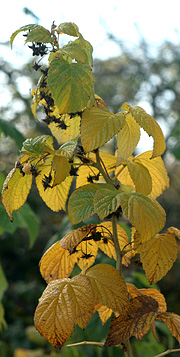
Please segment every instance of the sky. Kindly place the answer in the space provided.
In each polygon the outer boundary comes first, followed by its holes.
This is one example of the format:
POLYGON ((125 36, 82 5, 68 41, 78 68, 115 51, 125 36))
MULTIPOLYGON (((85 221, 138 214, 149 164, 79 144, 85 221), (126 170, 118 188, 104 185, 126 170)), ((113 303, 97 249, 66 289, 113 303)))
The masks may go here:
MULTIPOLYGON (((168 2, 164 0, 153 0, 149 1, 139 0, 92 0, 88 1, 84 0, 56 0, 45 2, 45 0, 14 0, 9 1, 3 1, 0 25, 0 43, 8 41, 12 33, 21 27, 28 24, 35 23, 31 16, 24 15, 23 8, 25 7, 32 11, 39 19, 38 24, 43 26, 50 30, 53 20, 57 26, 63 22, 75 22, 78 26, 80 31, 86 40, 90 42, 94 48, 93 57, 103 59, 120 55, 120 48, 112 41, 108 40, 107 32, 111 33, 118 39, 125 41, 126 45, 133 46, 139 42, 140 34, 147 40, 152 49, 161 44, 163 41, 168 40, 177 44, 180 43, 180 2, 177 0, 172 0, 168 2)), ((27 46, 24 46, 24 39, 21 32, 14 40, 12 51, 9 47, 0 46, 0 56, 4 57, 7 61, 13 62, 14 66, 20 67, 24 62, 26 56, 30 58, 31 54, 27 46)), ((4 103, 6 94, 1 90, 1 98, 4 103)), ((29 89, 27 82, 27 94, 29 89)), ((149 144, 150 138, 146 138, 149 144)), ((164 132, 167 128, 162 128, 164 132)), ((25 91, 25 82, 23 85, 25 91)))

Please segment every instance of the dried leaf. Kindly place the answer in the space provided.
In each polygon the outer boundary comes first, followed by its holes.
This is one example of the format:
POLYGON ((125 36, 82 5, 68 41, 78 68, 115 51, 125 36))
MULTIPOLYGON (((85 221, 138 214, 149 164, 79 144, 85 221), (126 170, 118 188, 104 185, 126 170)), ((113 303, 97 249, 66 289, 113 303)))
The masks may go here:
POLYGON ((174 313, 165 312, 159 315, 158 314, 157 320, 163 321, 168 327, 171 333, 178 341, 180 344, 180 316, 174 313))
POLYGON ((124 314, 122 314, 116 318, 112 318, 110 327, 107 338, 105 344, 106 347, 114 346, 119 344, 123 342, 131 336, 135 336, 140 339, 147 333, 156 317, 158 313, 158 305, 157 301, 152 298, 148 296, 139 296, 130 300, 128 307, 124 314))

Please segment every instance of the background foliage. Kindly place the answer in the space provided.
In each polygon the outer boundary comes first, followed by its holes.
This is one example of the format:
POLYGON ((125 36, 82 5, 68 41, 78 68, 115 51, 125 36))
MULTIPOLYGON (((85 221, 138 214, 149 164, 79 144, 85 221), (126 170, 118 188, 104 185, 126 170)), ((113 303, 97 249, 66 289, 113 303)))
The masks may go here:
MULTIPOLYGON (((104 350, 93 347, 70 349, 64 349, 59 354, 42 339, 38 336, 33 327, 33 315, 38 299, 45 287, 45 283, 40 275, 38 266, 39 260, 43 253, 51 244, 65 235, 72 227, 64 213, 54 213, 46 207, 37 194, 35 186, 34 185, 27 205, 16 213, 15 223, 10 223, 2 206, 0 206, 1 219, 0 226, 0 239, 1 243, 0 260, 2 267, 0 274, 2 285, 5 291, 2 300, 5 311, 5 321, 1 332, 0 349, 0 356, 14 356, 19 357, 23 351, 24 356, 40 356, 50 354, 73 356, 100 356, 119 356, 120 352, 115 348, 104 350), (8 327, 4 328, 7 322, 8 327)), ((145 102, 150 107, 151 113, 159 122, 167 128, 166 140, 167 148, 164 159, 171 180, 170 189, 161 196, 159 200, 167 213, 167 227, 172 225, 180 229, 180 210, 179 206, 180 198, 179 178, 180 168, 179 160, 180 156, 180 116, 180 51, 178 47, 170 43, 163 43, 153 57, 147 43, 141 38, 136 48, 127 48, 125 44, 111 36, 112 40, 118 42, 121 49, 121 56, 117 58, 112 58, 106 61, 94 60, 95 92, 106 101, 111 111, 117 112, 124 101, 128 101, 132 105, 141 105, 145 102)), ((0 72, 9 92, 11 104, 2 108, 0 123, 1 138, 0 147, 1 154, 0 165, 1 170, 0 177, 1 186, 4 179, 18 156, 18 152, 25 137, 33 137, 49 133, 47 127, 34 121, 31 111, 31 97, 23 94, 19 84, 22 77, 29 81, 29 87, 33 88, 37 81, 36 72, 31 69, 34 61, 26 64, 19 71, 10 64, 0 59, 0 72)), ((138 356, 143 356, 144 347, 149 357, 175 346, 176 342, 170 335, 165 325, 159 327, 158 332, 161 338, 161 343, 157 344, 150 332, 145 338, 143 342, 135 341, 133 347, 134 353, 138 356)), ((177 260, 172 269, 162 281, 158 284, 167 301, 169 311, 180 313, 180 306, 178 297, 180 293, 180 286, 176 285, 179 280, 179 260, 177 260)), ((70 342, 89 339, 94 340, 103 340, 108 330, 109 321, 102 332, 101 323, 96 314, 89 323, 85 332, 77 327, 70 342), (98 327, 94 332, 94 323, 98 327)), ((136 267, 136 273, 133 272, 134 265, 132 265, 132 273, 128 273, 127 279, 139 288, 149 286, 143 274, 140 266, 136 267)), ((107 263, 107 258, 101 253, 98 257, 100 263, 107 263)))

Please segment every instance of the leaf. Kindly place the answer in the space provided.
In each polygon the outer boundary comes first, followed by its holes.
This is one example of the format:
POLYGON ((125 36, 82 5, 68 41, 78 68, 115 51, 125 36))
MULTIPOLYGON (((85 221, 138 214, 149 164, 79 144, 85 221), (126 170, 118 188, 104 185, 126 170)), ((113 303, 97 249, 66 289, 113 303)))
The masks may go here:
POLYGON ((80 33, 79 32, 78 26, 74 23, 70 22, 64 22, 66 23, 61 23, 56 29, 57 34, 66 34, 70 36, 78 37, 80 33))
POLYGON ((86 237, 91 234, 95 229, 96 231, 96 225, 90 225, 87 225, 74 230, 73 230, 64 236, 60 241, 60 246, 65 249, 66 249, 71 253, 72 253, 74 248, 76 248, 79 243, 86 237))
POLYGON ((26 201, 32 184, 32 175, 23 175, 19 169, 15 168, 10 171, 4 183, 2 193, 2 202, 5 208, 7 213, 11 219, 12 222, 13 220, 12 214, 14 210, 18 210, 26 201))
POLYGON ((58 241, 49 248, 44 254, 41 259, 40 264, 40 270, 41 274, 46 281, 48 283, 53 280, 66 278, 69 277, 77 260, 77 259, 76 255, 70 255, 69 251, 61 247, 60 242, 61 241, 58 241))
POLYGON ((123 279, 118 271, 112 266, 108 264, 97 264, 86 271, 86 275, 91 283, 95 298, 98 301, 102 304, 110 308, 114 311, 121 313, 126 309, 128 302, 128 295, 126 285, 123 279))
POLYGON ((60 57, 59 59, 52 60, 48 74, 48 86, 50 89, 53 98, 59 110, 60 114, 69 113, 74 113, 82 111, 88 104, 88 102, 93 93, 93 75, 91 69, 88 65, 80 63, 69 63, 60 57))
POLYGON ((47 153, 49 148, 50 149, 54 151, 53 146, 53 139, 51 136, 47 135, 43 135, 35 138, 26 139, 21 150, 22 153, 29 155, 34 155, 38 156, 44 154, 46 151, 47 153))
POLYGON ((52 43, 54 42, 54 38, 52 36, 50 31, 39 25, 37 25, 33 28, 32 28, 28 34, 25 42, 36 42, 43 43, 52 43))
POLYGON ((69 200, 68 205, 68 214, 70 221, 72 224, 76 224, 82 221, 84 221, 94 214, 94 204, 93 202, 94 196, 100 184, 89 184, 75 190, 72 194, 69 200))
POLYGON ((21 149, 22 145, 25 140, 25 138, 23 134, 18 130, 12 124, 6 120, 0 119, 0 128, 6 137, 11 137, 15 142, 18 148, 21 149))
POLYGON ((80 125, 81 117, 78 115, 71 119, 71 116, 67 114, 64 114, 60 117, 64 122, 67 127, 66 130, 61 129, 58 124, 58 123, 51 122, 48 126, 54 136, 60 145, 61 144, 66 143, 66 142, 74 139, 77 138, 80 133, 80 125))
MULTIPOLYGON (((88 180, 88 177, 96 175, 98 175, 99 171, 99 170, 89 164, 85 165, 83 165, 79 167, 78 171, 78 175, 76 181, 76 186, 77 188, 87 184, 88 180)), ((112 155, 105 152, 100 151, 99 153, 100 155, 100 159, 103 163, 105 166, 108 173, 112 172, 115 168, 116 164, 116 160, 115 156, 112 155)), ((96 157, 95 153, 88 153, 85 157, 94 162, 96 162, 96 157)), ((99 178, 102 178, 102 175, 99 175, 99 178)))
POLYGON ((7 289, 8 287, 8 283, 3 271, 1 264, 0 265, 0 301, 2 300, 4 293, 7 289))
POLYGON ((29 247, 32 248, 34 244, 39 233, 39 220, 27 202, 18 210, 19 211, 14 213, 14 219, 16 223, 17 226, 23 228, 27 229, 29 237, 29 247))
POLYGON ((126 283, 128 290, 130 298, 131 299, 135 297, 144 295, 149 296, 156 300, 158 303, 158 310, 164 312, 166 311, 167 307, 165 299, 163 295, 156 289, 151 288, 145 289, 137 289, 134 285, 130 283, 126 283))
POLYGON ((112 318, 110 327, 107 338, 105 343, 105 347, 109 347, 117 345, 124 342, 127 339, 132 336, 136 336, 136 338, 142 339, 143 335, 147 333, 156 317, 158 313, 158 305, 157 301, 152 298, 148 296, 139 296, 130 300, 129 303, 128 310, 125 310, 124 314, 122 314, 116 318, 112 318))
POLYGON ((141 193, 145 195, 149 195, 152 190, 152 180, 149 172, 147 168, 140 163, 133 161, 128 161, 127 166, 131 177, 134 183, 136 188, 136 192, 141 193))
POLYGON ((91 240, 89 241, 82 241, 77 247, 77 263, 81 270, 85 267, 86 269, 92 265, 95 261, 98 251, 98 246, 95 241, 91 240))
POLYGON ((115 114, 103 108, 95 107, 90 108, 92 109, 86 109, 83 113, 81 123, 81 139, 83 148, 85 152, 89 152, 94 150, 102 146, 112 138, 123 126, 125 122, 124 116, 119 113, 115 114))
POLYGON ((126 114, 125 119, 125 123, 123 127, 119 132, 117 136, 117 145, 118 149, 117 160, 117 165, 121 164, 124 161, 133 153, 139 141, 140 137, 140 130, 139 126, 134 119, 131 114, 126 114))
POLYGON ((86 276, 78 275, 71 279, 56 280, 51 282, 44 291, 35 312, 34 322, 36 328, 42 336, 50 342, 55 347, 61 348, 65 342, 69 339, 74 328, 74 325, 78 324, 81 328, 85 328, 93 313, 94 307, 94 297, 90 282, 86 276))
POLYGON ((138 193, 130 193, 129 195, 125 194, 121 195, 121 201, 120 203, 124 214, 126 218, 130 221, 132 225, 136 227, 137 231, 141 234, 142 238, 142 242, 148 241, 150 239, 158 232, 163 228, 165 223, 166 217, 165 212, 158 202, 150 198, 138 193))
POLYGON ((52 188, 56 186, 57 185, 61 184, 66 178, 69 174, 71 167, 71 166, 66 157, 62 156, 54 155, 52 162, 52 167, 54 171, 54 177, 52 185, 52 188))
MULTIPOLYGON (((112 223, 110 222, 103 222, 101 225, 97 226, 96 230, 97 232, 101 232, 102 239, 98 242, 98 246, 106 255, 115 260, 117 260, 117 259, 113 238, 112 223)), ((128 250, 129 239, 125 230, 118 224, 117 227, 117 231, 120 248, 122 252, 127 249, 128 250)), ((122 264, 126 266, 128 266, 130 262, 130 258, 135 254, 131 251, 122 256, 122 264)))
POLYGON ((75 140, 68 141, 62 145, 61 146, 59 150, 57 151, 57 155, 60 155, 65 157, 69 159, 71 159, 73 156, 74 151, 77 145, 77 139, 73 139, 75 140))
POLYGON ((168 227, 168 232, 175 235, 176 236, 178 236, 176 237, 180 239, 180 230, 174 227, 170 227, 169 229, 168 227))
MULTIPOLYGON (((169 187, 169 180, 163 161, 161 157, 151 158, 152 156, 152 151, 148 151, 135 157, 132 157, 128 159, 131 160, 135 163, 137 163, 141 164, 148 169, 150 176, 151 174, 152 186, 152 190, 149 195, 149 197, 154 198, 158 197, 165 189, 169 187)), ((125 184, 135 189, 135 186, 130 176, 127 166, 123 168, 123 169, 117 177, 119 181, 123 184, 125 184)), ((121 165, 116 168, 116 174, 122 167, 121 165)))
POLYGON ((96 302, 95 305, 95 310, 98 311, 99 316, 102 322, 102 324, 103 326, 106 322, 111 316, 113 312, 112 309, 111 309, 106 306, 101 305, 99 302, 96 302))
POLYGON ((56 212, 60 210, 66 210, 66 203, 71 185, 72 183, 73 177, 69 176, 61 183, 52 188, 50 187, 45 188, 43 184, 43 180, 50 176, 48 175, 51 173, 52 174, 52 183, 54 178, 54 174, 51 170, 52 156, 49 156, 49 157, 41 167, 41 172, 36 178, 36 184, 40 195, 43 200, 50 209, 56 212))
POLYGON ((13 42, 15 38, 17 35, 18 34, 21 32, 27 31, 26 32, 37 28, 39 25, 34 24, 30 24, 28 25, 22 26, 22 27, 14 32, 13 33, 11 36, 10 41, 11 48, 13 43, 13 42))
POLYGON ((116 211, 120 205, 121 203, 121 195, 122 195, 113 185, 107 184, 105 184, 97 190, 94 197, 94 207, 95 211, 99 216, 101 220, 102 220, 110 214, 116 211))
POLYGON ((4 309, 2 304, 0 302, 0 332, 2 332, 2 330, 7 328, 7 324, 4 318, 5 313, 4 315, 4 309))
POLYGON ((58 52, 59 53, 76 60, 78 62, 85 64, 89 64, 88 58, 86 53, 82 47, 81 46, 79 42, 77 42, 73 41, 75 42, 70 42, 66 45, 61 48, 58 52))
POLYGON ((178 341, 180 344, 180 316, 174 313, 165 312, 159 315, 158 314, 157 320, 163 321, 168 327, 171 333, 178 341))
POLYGON ((154 141, 153 151, 152 158, 163 154, 166 148, 166 146, 164 136, 160 127, 154 118, 148 114, 147 114, 145 110, 143 110, 140 106, 132 107, 126 103, 126 108, 122 106, 122 110, 128 110, 132 115, 138 124, 146 131, 148 135, 153 137, 154 141))
POLYGON ((141 261, 147 277, 150 283, 151 284, 155 283, 163 278, 171 268, 173 264, 177 257, 177 245, 175 237, 170 233, 165 234, 156 234, 154 238, 151 239, 145 243, 141 244, 135 244, 135 249, 139 252, 141 257, 141 261))

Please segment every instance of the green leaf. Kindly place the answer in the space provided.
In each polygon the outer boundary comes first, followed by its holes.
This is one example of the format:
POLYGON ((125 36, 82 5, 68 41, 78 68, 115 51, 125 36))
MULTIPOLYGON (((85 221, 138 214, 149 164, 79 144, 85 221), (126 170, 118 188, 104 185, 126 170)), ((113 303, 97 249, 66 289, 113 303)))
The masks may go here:
POLYGON ((7 324, 4 318, 4 309, 2 304, 0 302, 0 333, 3 329, 7 328, 7 324))
POLYGON ((51 136, 47 135, 41 135, 43 136, 39 136, 33 139, 31 138, 24 141, 21 151, 23 154, 34 155, 34 154, 37 156, 41 155, 46 152, 50 148, 52 151, 53 147, 53 139, 51 136))
POLYGON ((8 284, 7 280, 5 276, 2 268, 0 264, 0 301, 2 300, 4 293, 7 289, 8 288, 8 284))
POLYGON ((73 139, 75 140, 71 140, 67 142, 62 145, 61 145, 60 149, 56 152, 56 155, 58 155, 66 157, 69 159, 71 159, 73 155, 73 153, 77 145, 77 139, 73 139))
POLYGON ((59 114, 69 113, 73 113, 82 111, 87 106, 90 99, 94 96, 93 79, 93 75, 91 69, 87 64, 77 63, 69 63, 63 59, 56 59, 52 60, 48 74, 48 86, 51 90, 52 96, 59 110, 59 114))
POLYGON ((26 37, 26 42, 34 42, 51 43, 55 40, 54 39, 51 34, 50 31, 41 26, 37 25, 28 33, 27 39, 26 37))
POLYGON ((66 45, 61 48, 58 52, 59 53, 76 60, 78 62, 89 64, 88 62, 88 58, 86 52, 81 48, 80 44, 74 41, 75 42, 70 42, 66 45))
POLYGON ((105 184, 88 184, 86 185, 81 187, 75 190, 72 194, 69 200, 68 207, 68 215, 70 220, 72 224, 76 224, 87 219, 95 213, 94 208, 94 202, 93 202, 96 191, 100 186, 105 184))
POLYGON ((86 109, 83 113, 81 123, 81 139, 83 147, 85 152, 89 152, 102 146, 112 138, 123 126, 125 122, 125 118, 123 113, 119 113, 115 114, 103 108, 95 107, 90 108, 92 109, 86 109))
POLYGON ((103 185, 103 186, 96 191, 94 198, 94 207, 95 211, 99 216, 101 220, 102 220, 110 214, 116 211, 119 206, 120 206, 121 198, 121 194, 114 186, 106 184, 103 185))
POLYGON ((28 25, 23 26, 14 32, 13 33, 10 38, 10 42, 11 48, 13 43, 13 42, 16 36, 21 32, 25 32, 37 29, 38 27, 42 27, 36 24, 30 24, 28 25))
POLYGON ((25 139, 24 135, 18 130, 9 122, 5 120, 1 119, 0 120, 0 128, 1 130, 5 135, 7 137, 9 136, 10 137, 14 140, 18 148, 21 149, 23 143, 25 139))
POLYGON ((56 28, 56 32, 59 34, 66 34, 70 36, 78 37, 79 35, 79 31, 78 27, 75 23, 69 22, 64 22, 66 23, 62 23, 56 28))

